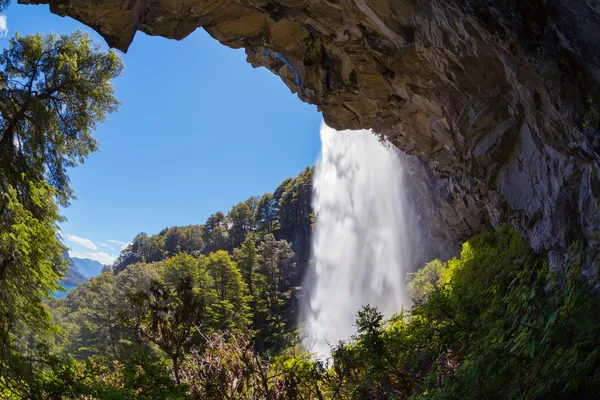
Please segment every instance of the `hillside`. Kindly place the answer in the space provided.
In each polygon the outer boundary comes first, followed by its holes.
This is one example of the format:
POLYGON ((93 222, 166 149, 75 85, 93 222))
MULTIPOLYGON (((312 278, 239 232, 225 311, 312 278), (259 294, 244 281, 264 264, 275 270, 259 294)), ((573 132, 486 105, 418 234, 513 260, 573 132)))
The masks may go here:
POLYGON ((87 280, 101 273, 104 265, 97 261, 87 258, 69 257, 71 265, 87 280))
POLYGON ((77 286, 83 284, 89 279, 82 275, 72 261, 70 261, 69 266, 66 272, 65 277, 61 282, 61 285, 77 286))
POLYGON ((283 240, 289 243, 294 253, 294 262, 298 267, 296 281, 300 282, 310 257, 312 214, 312 183, 313 169, 308 167, 295 178, 287 178, 271 193, 267 193, 259 197, 252 197, 236 205, 226 213, 219 211, 209 216, 204 224, 165 228, 157 234, 150 236, 142 232, 135 236, 129 246, 122 250, 112 269, 118 273, 135 263, 144 262, 148 263, 161 261, 180 253, 187 253, 194 256, 207 255, 222 249, 233 255, 236 249, 240 248, 248 235, 253 234, 257 236, 258 242, 267 234, 272 234, 276 240, 283 240))
MULTIPOLYGON (((253 340, 254 348, 262 354, 276 354, 295 343, 298 320, 298 300, 302 293, 302 283, 309 261, 312 215, 311 202, 313 169, 307 168, 296 177, 286 179, 272 192, 239 203, 226 213, 218 212, 211 215, 204 224, 165 228, 156 235, 138 234, 127 248, 123 249, 112 269, 107 269, 70 292, 64 300, 50 302, 54 318, 67 333, 59 339, 59 348, 81 361, 93 355, 121 361, 129 360, 138 343, 154 344, 167 353, 180 355, 190 345, 199 341, 202 335, 208 335, 222 329, 246 335, 253 340), (180 326, 171 326, 159 334, 135 325, 149 323, 156 317, 151 310, 157 307, 175 307, 168 318, 178 318, 180 326), (179 345, 165 343, 167 339, 156 335, 181 335, 179 345)), ((80 265, 77 259, 73 259, 72 266, 80 265)), ((159 324, 172 324, 167 319, 159 324)))

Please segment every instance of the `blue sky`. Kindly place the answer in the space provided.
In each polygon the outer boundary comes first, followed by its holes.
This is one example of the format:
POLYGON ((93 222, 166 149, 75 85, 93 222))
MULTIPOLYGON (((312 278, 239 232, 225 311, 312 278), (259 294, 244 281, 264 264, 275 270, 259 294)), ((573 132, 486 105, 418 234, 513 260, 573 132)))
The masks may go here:
MULTIPOLYGON (((273 191, 281 181, 296 174, 316 160, 320 147, 318 134, 321 118, 315 107, 303 103, 274 75, 265 69, 254 69, 246 63, 244 51, 225 48, 200 29, 181 42, 138 34, 127 54, 123 55, 125 72, 115 83, 117 95, 122 104, 120 112, 110 116, 108 122, 100 126, 95 135, 100 142, 100 151, 92 155, 84 165, 70 171, 71 183, 78 198, 62 214, 69 220, 62 225, 63 237, 75 256, 90 257, 107 263, 116 256, 122 246, 140 232, 152 234, 168 226, 203 223, 210 214, 220 210, 225 212, 233 205, 251 196, 273 191)), ((8 38, 17 33, 67 33, 80 28, 99 41, 100 37, 87 27, 70 18, 61 18, 50 13, 47 6, 26 6, 13 3, 0 19, 0 31, 8 28, 8 38)), ((0 39, 0 46, 5 47, 9 39, 0 39)))

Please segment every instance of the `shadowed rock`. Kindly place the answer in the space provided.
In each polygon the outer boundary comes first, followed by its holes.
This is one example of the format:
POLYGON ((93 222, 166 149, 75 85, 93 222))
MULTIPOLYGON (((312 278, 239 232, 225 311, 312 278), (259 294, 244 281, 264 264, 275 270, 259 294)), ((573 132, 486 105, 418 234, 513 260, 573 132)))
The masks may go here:
POLYGON ((589 118, 600 104, 600 9, 594 0, 469 0, 460 1, 382 0, 18 0, 30 4, 50 3, 51 12, 76 18, 99 32, 111 46, 126 52, 137 31, 181 40, 200 26, 227 47, 245 48, 251 65, 269 68, 302 100, 317 105, 329 125, 338 129, 371 128, 413 158, 415 192, 429 223, 446 236, 458 240, 482 230, 486 226, 512 221, 529 239, 535 248, 562 251, 574 239, 583 240, 588 246, 597 247, 600 224, 599 122, 589 118))

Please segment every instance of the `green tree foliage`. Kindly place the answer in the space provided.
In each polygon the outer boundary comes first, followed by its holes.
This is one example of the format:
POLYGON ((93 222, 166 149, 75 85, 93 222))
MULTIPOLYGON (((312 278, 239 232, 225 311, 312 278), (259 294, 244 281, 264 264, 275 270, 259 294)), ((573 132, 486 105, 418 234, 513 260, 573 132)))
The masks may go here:
POLYGON ((374 308, 366 306, 358 314, 356 323, 357 329, 357 335, 348 343, 340 343, 335 347, 333 355, 334 367, 330 372, 332 381, 337 382, 335 388, 339 390, 342 398, 385 399, 409 398, 417 384, 417 380, 410 369, 412 344, 410 337, 403 329, 399 329, 398 322, 402 323, 402 316, 394 318, 396 323, 389 325, 384 320, 382 315, 374 308))
POLYGON ((67 331, 58 344, 68 353, 81 360, 91 356, 127 362, 138 347, 153 343, 166 353, 175 366, 180 362, 185 346, 200 342, 197 335, 212 330, 217 324, 212 310, 217 304, 212 279, 203 265, 194 257, 185 253, 181 253, 167 260, 153 263, 136 263, 115 276, 110 269, 70 293, 65 300, 53 303, 55 320, 67 331))
POLYGON ((104 52, 83 33, 77 32, 70 35, 43 35, 15 36, 0 56, 0 197, 0 376, 0 393, 8 392, 17 397, 26 395, 33 384, 32 379, 43 369, 42 349, 48 346, 46 334, 53 332, 48 310, 43 303, 52 291, 57 291, 57 282, 63 278, 66 268, 62 255, 65 250, 58 237, 57 224, 60 220, 57 203, 66 207, 73 196, 66 173, 67 168, 76 166, 98 147, 91 133, 97 123, 105 120, 107 114, 116 110, 118 105, 110 80, 121 73, 122 65, 115 52, 104 52))
MULTIPOLYGON (((415 274, 410 286, 412 295, 418 300, 413 307, 386 320, 375 308, 366 306, 357 314, 357 334, 348 341, 334 344, 331 360, 325 362, 316 360, 289 340, 282 340, 282 319, 285 315, 285 291, 293 290, 284 277, 293 274, 289 245, 267 234, 256 250, 255 237, 249 236, 235 253, 239 269, 253 265, 256 309, 251 331, 247 329, 251 315, 240 325, 223 327, 224 318, 237 319, 231 312, 241 307, 224 307, 223 298, 231 304, 246 304, 243 276, 224 250, 197 259, 183 253, 165 261, 133 265, 117 275, 114 281, 118 287, 120 277, 142 266, 149 267, 159 275, 160 295, 155 294, 155 280, 143 291, 154 300, 144 300, 146 327, 173 339, 157 353, 142 343, 155 337, 140 335, 142 347, 112 364, 93 357, 79 361, 55 360, 43 378, 29 382, 31 387, 46 395, 60 393, 63 398, 79 398, 85 395, 131 398, 135 395, 162 398, 218 399, 222 398, 263 399, 459 399, 504 398, 509 399, 594 398, 600 386, 600 353, 596 347, 600 325, 592 318, 600 309, 600 295, 595 288, 600 255, 585 253, 575 246, 559 272, 550 273, 545 266, 545 257, 534 253, 513 229, 503 228, 498 231, 474 237, 464 244, 460 257, 445 262, 433 261, 415 274), (191 291, 203 297, 204 307, 184 307, 195 302, 181 299, 178 293, 191 291), (176 287, 183 277, 189 281, 187 291, 176 287), (172 379, 165 373, 167 365, 178 373, 172 379), (168 365, 155 356, 166 354, 168 365), (193 325, 201 329, 190 329, 187 335, 180 334, 193 325), (206 310, 205 315, 194 315, 197 309, 206 310), (270 302, 270 293, 276 293, 277 301, 270 302)), ((56 304, 67 302, 70 297, 85 289, 85 285, 56 304)))
MULTIPOLYGON (((292 342, 297 322, 297 301, 303 272, 297 268, 296 257, 289 242, 283 238, 287 235, 280 228, 282 219, 286 221, 287 234, 296 240, 295 245, 306 256, 310 245, 311 219, 312 169, 308 168, 294 179, 286 179, 273 194, 266 194, 260 198, 252 197, 234 206, 226 215, 221 212, 213 213, 202 226, 196 226, 166 228, 157 235, 150 236, 143 233, 137 235, 129 246, 123 250, 113 269, 118 274, 140 263, 153 263, 166 260, 184 252, 197 257, 199 253, 207 256, 199 258, 199 265, 207 270, 213 282, 213 290, 218 300, 212 308, 215 323, 202 325, 214 329, 251 329, 254 334, 256 348, 262 351, 279 351, 292 342), (237 286, 237 273, 241 274, 242 281, 241 290, 226 290, 227 296, 223 296, 223 290, 230 285, 237 286), (237 298, 229 298, 230 293, 242 294, 237 298), (232 266, 231 257, 236 261, 232 266), (303 226, 292 226, 297 223, 303 226)), ((175 281, 165 280, 167 286, 174 287, 175 281)), ((192 270, 190 266, 184 266, 182 271, 192 270)))
MULTIPOLYGON (((462 327, 448 326, 448 341, 457 336, 468 339, 464 354, 459 353, 457 343, 445 345, 454 349, 460 363, 454 375, 445 380, 431 381, 428 390, 434 398, 444 399, 455 398, 473 399, 486 397, 518 399, 567 398, 594 398, 600 387, 600 353, 596 347, 600 324, 592 318, 600 309, 600 296, 594 287, 598 281, 597 274, 600 263, 598 255, 586 254, 575 245, 561 271, 550 274, 537 257, 527 253, 521 258, 512 260, 513 264, 503 264, 509 273, 502 272, 495 277, 488 273, 476 281, 474 292, 466 296, 462 293, 476 268, 472 263, 480 261, 476 247, 473 253, 464 255, 464 264, 448 265, 454 276, 451 282, 456 282, 456 294, 440 291, 435 302, 423 308, 424 316, 438 311, 448 298, 461 294, 461 305, 454 318, 462 327), (593 277, 583 272, 592 266, 593 277), (470 336, 461 330, 472 330, 470 336)), ((494 262, 491 258, 484 261, 494 262)))
POLYGON ((166 257, 165 242, 165 235, 157 235, 149 236, 145 233, 140 233, 134 238, 133 242, 129 245, 131 253, 134 254, 135 260, 134 262, 142 261, 143 262, 153 262, 162 260, 166 257))
POLYGON ((276 241, 272 234, 267 234, 258 249, 260 262, 259 265, 259 271, 263 278, 260 283, 262 295, 269 310, 276 312, 279 306, 279 302, 282 298, 284 293, 291 289, 291 283, 294 281, 295 265, 293 261, 294 254, 288 242, 284 240, 276 241))
POLYGON ((134 326, 137 333, 141 339, 149 341, 157 345, 171 360, 173 367, 173 373, 176 383, 180 383, 179 369, 184 355, 184 347, 190 340, 197 321, 202 320, 206 305, 200 292, 194 286, 192 276, 184 276, 179 281, 173 290, 159 281, 153 281, 148 291, 140 291, 130 296, 130 301, 132 306, 133 316, 127 324, 134 326))
POLYGON ((238 270, 242 273, 243 278, 248 288, 250 296, 255 297, 255 290, 257 283, 257 273, 259 265, 258 262, 258 252, 255 241, 255 237, 251 234, 248 234, 245 239, 240 248, 234 250, 234 257, 237 263, 238 270))
POLYGON ((267 234, 258 249, 259 259, 257 286, 255 298, 256 303, 255 328, 258 332, 256 336, 257 347, 262 351, 269 349, 280 350, 291 342, 288 336, 294 323, 294 317, 293 308, 297 293, 293 285, 295 273, 295 264, 293 260, 294 254, 290 247, 289 243, 284 240, 276 241, 272 234, 267 234))
POLYGON ((228 253, 223 249, 211 254, 203 260, 209 273, 213 280, 213 287, 217 296, 217 301, 215 306, 215 310, 218 320, 219 328, 226 330, 245 330, 249 326, 250 320, 250 312, 248 302, 248 289, 237 266, 231 259, 228 253))
POLYGON ((272 194, 268 193, 262 196, 258 202, 256 210, 256 214, 255 218, 258 230, 265 233, 273 233, 279 229, 278 222, 278 211, 279 209, 278 202, 272 194))
POLYGON ((228 249, 229 235, 226 218, 222 212, 217 212, 209 217, 203 227, 204 232, 203 234, 203 238, 205 245, 204 254, 208 254, 215 251, 228 249))
POLYGON ((186 253, 180 253, 166 261, 162 272, 163 280, 166 286, 171 288, 175 287, 183 280, 190 279, 194 288, 194 291, 199 297, 203 308, 202 313, 198 314, 194 323, 194 337, 189 338, 192 344, 196 344, 200 341, 196 334, 204 335, 208 333, 219 326, 218 317, 215 310, 218 308, 218 300, 213 277, 209 274, 204 256, 200 256, 200 260, 195 258, 186 253))
POLYGON ((310 251, 310 242, 312 218, 311 200, 312 192, 312 169, 308 168, 295 178, 288 178, 275 190, 274 194, 265 194, 260 198, 252 197, 234 206, 226 215, 222 212, 217 212, 208 217, 204 225, 165 228, 160 233, 150 236, 142 232, 136 236, 130 245, 123 249, 114 265, 114 271, 119 272, 138 262, 151 262, 163 260, 182 252, 197 256, 201 254, 207 255, 223 249, 233 255, 235 250, 241 247, 248 234, 253 233, 259 241, 267 234, 271 233, 278 239, 288 240, 299 254, 295 255, 297 263, 302 266, 307 263, 310 251), (280 229, 284 223, 284 229, 280 229))
POLYGON ((196 399, 218 400, 231 398, 240 399, 324 399, 323 393, 319 390, 318 370, 317 363, 311 360, 306 353, 289 350, 269 363, 252 349, 252 344, 247 338, 234 334, 215 333, 207 337, 204 352, 192 351, 186 359, 183 370, 184 381, 188 386, 188 397, 196 399))
POLYGON ((445 277, 447 270, 447 264, 438 259, 436 259, 426 264, 423 268, 412 274, 413 278, 408 282, 407 287, 413 302, 419 304, 425 302, 429 295, 431 293, 443 286, 445 282, 445 277))
POLYGON ((161 267, 157 264, 137 263, 118 275, 114 275, 112 270, 108 269, 98 276, 93 278, 86 284, 75 289, 62 301, 56 301, 52 303, 54 320, 66 331, 58 339, 57 343, 64 354, 69 354, 79 359, 83 359, 88 356, 97 356, 121 361, 125 360, 135 351, 135 347, 139 342, 136 334, 130 327, 124 326, 121 322, 123 316, 122 312, 131 308, 128 297, 139 291, 148 292, 153 282, 161 279, 161 267))
POLYGON ((276 203, 276 207, 278 208, 283 194, 289 186, 293 184, 293 178, 286 178, 275 190, 273 194, 273 199, 274 199, 276 203))
POLYGON ((195 256, 199 256, 204 248, 204 242, 202 238, 203 232, 202 227, 198 225, 190 225, 188 226, 167 228, 160 232, 158 236, 165 236, 164 243, 167 256, 171 257, 179 253, 186 253, 195 256))
POLYGON ((55 358, 49 363, 47 372, 33 383, 30 388, 31 399, 98 399, 131 400, 137 399, 150 400, 162 399, 166 400, 185 399, 185 388, 176 384, 171 375, 165 360, 149 353, 141 348, 125 363, 114 362, 108 366, 104 360, 94 357, 90 358, 84 362, 78 362, 74 360, 62 360, 55 358))
POLYGON ((46 181, 54 188, 56 197, 64 206, 72 196, 65 168, 76 166, 97 148, 97 143, 91 134, 97 123, 105 120, 106 114, 115 111, 118 105, 110 80, 120 75, 123 67, 119 58, 113 51, 105 53, 83 33, 77 32, 70 35, 32 35, 23 37, 17 34, 0 56, 0 131, 2 135, 0 142, 0 175, 3 192, 7 192, 8 185, 13 186, 20 195, 26 196, 29 181, 38 182, 46 181))
POLYGON ((279 206, 278 210, 280 229, 282 235, 286 240, 290 241, 294 239, 294 234, 299 230, 304 233, 309 231, 312 224, 312 209, 311 205, 312 199, 312 185, 313 169, 308 167, 304 171, 295 178, 288 181, 284 181, 276 191, 274 197, 278 200, 279 206))
POLYGON ((4 389, 21 393, 26 387, 20 378, 31 378, 30 371, 39 367, 36 362, 31 362, 25 355, 29 353, 31 342, 37 342, 36 337, 52 328, 49 310, 42 301, 49 298, 51 292, 58 290, 58 283, 67 267, 62 255, 65 249, 56 237, 56 223, 59 219, 58 208, 52 197, 53 189, 44 183, 30 183, 28 189, 30 202, 35 205, 35 211, 30 211, 19 201, 17 191, 10 186, 7 192, 1 194, 4 198, 0 227, 0 377, 0 395, 4 389))
POLYGON ((65 249, 56 238, 56 222, 60 220, 57 207, 52 198, 53 189, 43 183, 36 185, 30 182, 28 190, 30 194, 30 200, 36 207, 35 211, 31 212, 19 202, 16 190, 11 187, 3 196, 5 201, 0 228, 0 323, 2 327, 0 333, 4 339, 12 330, 11 325, 17 321, 36 326, 47 322, 47 310, 41 301, 50 297, 50 292, 58 289, 57 282, 66 268, 66 263, 62 257, 65 249))
POLYGON ((80 304, 72 304, 73 308, 78 308, 78 312, 71 312, 66 315, 76 323, 76 330, 71 338, 72 342, 65 343, 69 346, 69 353, 79 358, 83 358, 91 355, 98 354, 114 359, 121 359, 122 350, 120 341, 122 337, 122 328, 119 322, 119 316, 117 310, 123 303, 116 292, 115 277, 112 273, 104 273, 90 281, 82 297, 74 296, 69 300, 80 304))
POLYGON ((254 231, 254 215, 255 211, 251 201, 246 201, 236 205, 231 209, 227 215, 228 235, 230 241, 229 248, 238 248, 243 242, 248 234, 254 231))
POLYGON ((196 225, 190 225, 188 226, 165 228, 159 234, 150 236, 143 232, 136 235, 132 242, 123 250, 114 264, 115 271, 119 272, 123 270, 128 266, 140 262, 153 262, 160 261, 173 256, 179 253, 186 253, 197 256, 201 253, 204 248, 203 231, 202 226, 196 225))

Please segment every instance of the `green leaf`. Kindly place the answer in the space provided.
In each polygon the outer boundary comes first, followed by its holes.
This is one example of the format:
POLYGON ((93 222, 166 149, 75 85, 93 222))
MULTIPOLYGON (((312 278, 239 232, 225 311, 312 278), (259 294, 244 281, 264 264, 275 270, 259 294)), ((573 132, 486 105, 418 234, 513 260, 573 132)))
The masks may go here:
POLYGON ((535 339, 532 338, 528 343, 528 345, 527 347, 529 355, 533 357, 533 356, 535 352, 535 339))
POLYGON ((554 331, 552 336, 554 341, 560 343, 564 343, 567 341, 567 337, 564 329, 562 326, 558 326, 554 331))
POLYGON ((572 318, 572 322, 574 326, 578 329, 587 331, 592 330, 593 326, 592 322, 586 312, 580 309, 573 311, 572 318))

